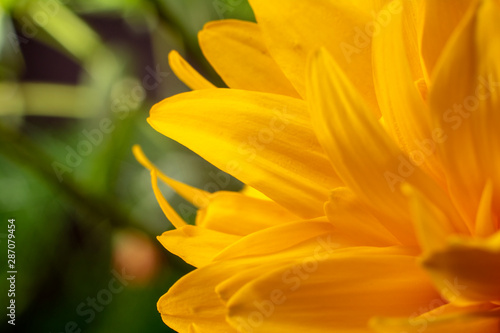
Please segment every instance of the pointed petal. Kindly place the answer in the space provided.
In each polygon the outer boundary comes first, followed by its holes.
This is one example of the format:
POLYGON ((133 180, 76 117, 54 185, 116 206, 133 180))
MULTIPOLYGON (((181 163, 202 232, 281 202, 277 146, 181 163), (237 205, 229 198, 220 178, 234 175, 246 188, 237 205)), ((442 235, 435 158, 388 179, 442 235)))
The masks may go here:
POLYGON ((306 218, 311 218, 323 215, 323 203, 327 200, 328 189, 336 187, 339 182, 315 136, 310 127, 310 122, 306 106, 301 100, 275 94, 269 94, 229 89, 217 89, 213 90, 199 90, 174 96, 154 105, 148 122, 159 132, 183 144, 219 168, 260 191, 294 213, 306 218))
POLYGON ((384 131, 374 115, 370 113, 357 92, 337 64, 330 58, 324 49, 312 56, 308 86, 310 107, 316 134, 329 156, 334 168, 345 184, 366 204, 387 217, 380 220, 403 244, 414 244, 416 240, 411 226, 407 200, 401 193, 400 184, 408 181, 453 217, 453 210, 445 194, 429 177, 411 163, 384 131))
POLYGON ((374 78, 378 102, 388 131, 391 136, 402 150, 412 159, 413 163, 433 175, 435 179, 442 181, 441 169, 436 160, 435 152, 438 144, 435 140, 439 133, 432 133, 429 111, 415 83, 421 76, 421 70, 417 73, 412 73, 412 64, 411 59, 417 57, 416 32, 413 37, 408 31, 414 29, 414 25, 406 24, 408 19, 412 14, 413 9, 410 2, 404 1, 403 6, 404 10, 402 14, 393 15, 387 25, 373 39, 373 56, 374 78), (411 37, 415 38, 413 48, 406 46, 411 37))
POLYGON ((168 185, 179 195, 189 202, 197 207, 204 207, 209 202, 210 193, 196 188, 170 178, 164 174, 152 163, 149 160, 144 153, 139 145, 134 145, 132 149, 134 155, 137 161, 150 171, 155 171, 157 175, 162 181, 168 185))
POLYGON ((236 273, 236 266, 225 263, 221 265, 209 265, 191 272, 184 276, 175 283, 166 294, 161 297, 157 305, 159 311, 165 324, 178 332, 188 332, 190 325, 195 324, 203 333, 237 332, 226 323, 225 318, 226 310, 223 303, 215 292, 215 285, 232 274, 236 273))
POLYGON ((381 223, 359 199, 355 196, 353 192, 346 188, 340 187, 332 191, 330 199, 325 205, 325 211, 329 220, 338 232, 358 241, 360 245, 369 246, 380 246, 401 245, 400 243, 388 229, 384 227, 381 223))
POLYGON ((246 185, 245 185, 241 191, 239 192, 247 196, 259 199, 266 200, 271 200, 261 192, 250 186, 246 185))
MULTIPOLYGON (((233 332, 225 322, 226 309, 225 303, 229 298, 240 286, 260 277, 265 273, 299 260, 309 262, 316 257, 322 258, 335 251, 335 245, 328 236, 313 236, 316 227, 312 226, 313 232, 302 236, 302 241, 290 247, 286 245, 286 238, 279 242, 284 250, 279 250, 279 246, 273 247, 279 252, 268 251, 265 247, 260 246, 261 251, 256 251, 265 255, 250 255, 228 260, 220 260, 199 268, 183 277, 173 285, 170 289, 158 302, 158 308, 165 323, 179 332, 185 332, 191 324, 195 324, 205 332, 233 332)), ((262 240, 272 247, 279 234, 262 234, 262 240), (270 239, 264 236, 273 236, 270 239)), ((300 238, 300 234, 296 234, 294 238, 300 238)), ((248 246, 244 251, 249 251, 248 246)))
MULTIPOLYGON (((482 192, 487 181, 491 179, 494 186, 494 193, 500 189, 500 175, 497 171, 500 167, 500 139, 497 128, 500 123, 500 88, 500 64, 498 60, 500 56, 500 30, 495 27, 500 20, 500 4, 493 0, 476 1, 462 21, 446 46, 434 70, 434 74, 429 94, 429 102, 435 127, 443 130, 445 139, 439 150, 439 157, 443 165, 449 187, 450 194, 463 215, 471 230, 474 230, 474 223, 482 192)), ((500 198, 495 193, 494 198, 495 205, 500 204, 500 198)))
POLYGON ((198 189, 172 179, 163 174, 156 166, 149 161, 139 145, 135 145, 132 149, 135 157, 144 167, 157 173, 158 177, 175 190, 175 192, 197 207, 200 208, 197 213, 196 224, 203 227, 225 233, 239 235, 245 235, 252 232, 282 223, 300 219, 253 188, 252 192, 258 193, 258 196, 266 198, 265 200, 247 196, 241 193, 221 191, 212 194, 208 192, 198 189), (248 214, 241 215, 242 210, 248 214))
POLYGON ((328 256, 306 263, 300 259, 294 263, 283 268, 279 268, 242 286, 228 301, 228 320, 233 327, 242 329, 246 326, 252 328, 254 332, 286 332, 290 331, 319 332, 323 333, 327 327, 329 332, 364 332, 369 319, 374 315, 393 315, 408 316, 438 296, 424 272, 419 269, 411 250, 399 248, 351 248, 335 251, 328 256), (273 297, 278 291, 281 297, 273 297), (369 276, 370 283, 365 282, 369 276))
POLYGON ((212 89, 217 87, 211 83, 200 74, 185 60, 182 57, 177 51, 173 50, 169 54, 168 58, 169 64, 175 75, 189 87, 194 90, 201 89, 212 89))
POLYGON ((371 40, 368 23, 373 23, 373 18, 370 14, 371 10, 378 11, 379 8, 368 6, 366 1, 334 0, 317 0, 312 7, 308 1, 280 0, 273 1, 263 0, 249 0, 250 4, 255 14, 258 23, 261 28, 269 50, 271 54, 300 94, 305 97, 305 80, 307 59, 310 53, 320 47, 325 47, 332 55, 342 68, 345 68, 347 75, 359 90, 373 111, 378 113, 372 77, 371 56, 371 40))
MULTIPOLYGON (((232 275, 221 281, 215 286, 215 291, 221 300, 226 305, 230 299, 242 286, 251 281, 261 276, 270 270, 274 270, 278 267, 282 267, 285 265, 281 262, 272 264, 266 261, 265 263, 252 267, 247 267, 243 270, 232 275)), ((248 329, 238 330, 238 332, 248 332, 251 327, 248 327, 248 329)))
POLYGON ((162 194, 158 186, 157 174, 155 170, 151 170, 151 178, 153 190, 157 200, 164 214, 175 227, 176 228, 180 228, 186 225, 186 223, 169 204, 162 194))
POLYGON ((218 256, 214 261, 219 262, 227 262, 235 259, 245 266, 238 272, 217 285, 216 292, 226 304, 234 294, 243 286, 269 272, 281 267, 285 268, 291 263, 299 261, 305 265, 315 265, 319 259, 327 257, 339 248, 359 245, 359 243, 335 231, 330 223, 320 218, 315 220, 291 223, 264 230, 243 238, 218 256))
POLYGON ((246 235, 256 231, 299 219, 297 216, 292 214, 287 210, 273 201, 269 200, 262 200, 246 196, 240 193, 220 191, 213 194, 210 198, 209 203, 205 208, 198 210, 196 221, 197 225, 210 229, 230 234, 239 235, 246 235))
POLYGON ((201 267, 210 263, 221 251, 241 238, 240 236, 232 235, 200 227, 190 225, 186 225, 177 229, 168 231, 157 237, 160 242, 169 252, 173 253, 181 258, 189 264, 197 267, 201 267))
MULTIPOLYGON (((421 55, 420 45, 421 23, 421 14, 422 0, 415 1, 401 2, 401 18, 398 18, 398 13, 391 17, 391 22, 387 23, 388 25, 392 23, 392 20, 398 21, 401 19, 403 24, 401 28, 404 39, 405 40, 401 41, 404 46, 410 72, 412 78, 420 92, 423 99, 425 100, 425 93, 423 93, 427 88, 428 78, 423 67, 423 61, 421 55)), ((374 36, 374 44, 376 39, 379 36, 374 36)), ((394 3, 393 1, 389 2, 389 6, 394 3)), ((394 34, 394 32, 389 32, 389 34, 394 34)))
POLYGON ((462 228, 458 230, 456 221, 452 221, 439 209, 434 205, 413 187, 405 183, 403 190, 410 200, 410 209, 420 245, 424 253, 429 253, 435 251, 441 250, 446 247, 448 238, 453 235, 462 234, 469 234, 465 224, 461 224, 462 228))
POLYGON ((341 236, 337 238, 334 234, 332 239, 332 235, 334 231, 332 226, 325 218, 311 221, 300 221, 283 224, 248 235, 224 250, 213 260, 226 260, 240 257, 253 256, 262 256, 283 251, 305 241, 325 235, 328 237, 328 244, 333 248, 354 244, 341 236))
MULTIPOLYGON (((273 227, 277 225, 299 219, 273 201, 251 198, 236 192, 221 192, 212 194, 206 207, 197 211, 196 226, 187 225, 175 230, 168 231, 157 238, 166 249, 180 257, 188 263, 196 267, 205 266, 216 258, 224 257, 226 252, 231 252, 235 248, 238 255, 244 256, 251 254, 256 254, 258 250, 253 243, 247 241, 243 247, 233 244, 245 235, 249 235, 252 240, 263 236, 258 231, 273 227), (254 238, 251 234, 252 232, 256 234, 254 238)), ((264 241, 267 244, 272 244, 268 240, 278 236, 274 234, 269 237, 265 237, 268 232, 264 232, 264 241)), ((288 247, 294 245, 290 239, 286 241, 288 247)), ((312 225, 307 225, 308 230, 314 229, 312 225)), ((327 222, 323 224, 332 227, 327 222)), ((306 233, 301 236, 305 237, 306 233)))
POLYGON ((269 53, 263 39, 259 26, 255 23, 236 20, 223 20, 208 23, 198 35, 200 46, 207 59, 227 85, 231 88, 248 90, 281 94, 301 98, 298 94, 269 53))

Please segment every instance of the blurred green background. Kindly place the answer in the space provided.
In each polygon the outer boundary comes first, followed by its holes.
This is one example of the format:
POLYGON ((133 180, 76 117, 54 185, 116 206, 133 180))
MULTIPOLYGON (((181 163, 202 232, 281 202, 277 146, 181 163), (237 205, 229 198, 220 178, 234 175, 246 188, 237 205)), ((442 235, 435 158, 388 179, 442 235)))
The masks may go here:
MULTIPOLYGON (((152 192, 149 172, 141 167, 132 156, 131 147, 138 142, 149 156, 168 176, 202 188, 217 190, 213 167, 178 144, 155 132, 146 122, 150 106, 166 97, 188 90, 169 69, 167 57, 170 50, 176 49, 199 71, 218 86, 225 86, 203 58, 197 42, 197 33, 207 21, 231 18, 254 20, 249 4, 242 0, 25 0, 0 0, 0 209, 1 217, 0 244, 2 278, 2 313, 1 332, 13 331, 7 323, 7 222, 10 217, 16 220, 16 332, 169 332, 156 310, 156 302, 169 286, 192 268, 162 248, 155 237, 172 227, 159 208, 152 192)), ((192 222, 196 211, 164 186, 163 193, 184 218, 192 222)), ((237 190, 241 185, 234 180, 224 190, 237 190)))

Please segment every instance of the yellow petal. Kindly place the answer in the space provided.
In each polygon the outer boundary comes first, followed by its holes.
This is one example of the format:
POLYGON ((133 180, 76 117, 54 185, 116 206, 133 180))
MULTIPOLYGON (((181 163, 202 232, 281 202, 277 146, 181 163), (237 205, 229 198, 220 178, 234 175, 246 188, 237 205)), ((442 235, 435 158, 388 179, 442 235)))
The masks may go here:
MULTIPOLYGON (((283 267, 287 265, 280 262, 271 263, 265 260, 265 262, 257 265, 253 267, 246 267, 242 270, 234 272, 234 274, 228 275, 226 279, 219 281, 215 288, 215 291, 221 300, 226 304, 230 299, 242 286, 251 281, 262 276, 262 275, 271 270, 274 270, 278 267, 283 267)), ((244 330, 242 330, 237 332, 248 332, 244 330)))
POLYGON ((477 213, 475 227, 475 235, 478 237, 487 237, 492 235, 495 231, 500 229, 498 225, 498 221, 496 217, 493 212, 494 207, 492 207, 493 191, 493 186, 491 181, 488 181, 484 188, 477 213))
POLYGON ((168 231, 157 237, 161 244, 170 252, 178 256, 188 263, 196 267, 201 267, 208 264, 223 250, 227 247, 240 239, 241 237, 220 232, 197 226, 186 225, 177 229, 168 231))
POLYGON ((222 265, 209 265, 191 272, 180 279, 174 284, 166 294, 161 297, 157 304, 158 310, 161 314, 163 320, 166 324, 177 332, 188 333, 191 325, 196 325, 199 330, 205 333, 237 332, 228 325, 225 320, 226 310, 223 303, 215 291, 215 287, 218 283, 234 273, 235 266, 230 263, 222 263, 222 265))
POLYGON ((229 87, 240 89, 281 94, 296 97, 300 97, 269 53, 264 43, 260 28, 256 23, 234 20, 224 20, 207 23, 198 35, 200 46, 206 58, 229 87))
MULTIPOLYGON (((236 192, 222 192, 212 194, 206 207, 198 210, 196 218, 196 226, 187 225, 178 229, 165 232, 158 240, 163 244, 166 249, 180 257, 188 263, 196 267, 205 266, 227 248, 230 252, 235 246, 229 246, 239 240, 242 236, 298 219, 273 201, 251 198, 236 192)), ((255 254, 258 249, 250 246, 248 242, 246 246, 240 247, 241 251, 236 250, 239 255, 255 254)), ((277 237, 273 234, 264 240, 266 244, 273 243, 268 240, 277 237)), ((314 225, 308 225, 308 230, 314 229, 314 225)), ((287 247, 293 245, 288 239, 287 247)), ((250 239, 259 238, 260 233, 250 239)), ((305 237, 306 233, 300 237, 305 237)))
POLYGON ((308 264, 313 264, 319 258, 323 258, 340 248, 360 244, 336 232, 324 218, 314 220, 290 223, 267 229, 245 237, 223 251, 214 261, 221 263, 236 259, 240 264, 241 268, 237 272, 221 282, 216 287, 216 292, 225 303, 245 284, 260 277, 264 274, 280 267, 285 267, 289 264, 299 259, 308 264))
MULTIPOLYGON (((268 234, 262 234, 261 255, 245 255, 249 248, 241 249, 239 258, 227 260, 220 260, 199 268, 180 279, 170 289, 158 302, 158 308, 165 323, 177 331, 186 332, 190 324, 195 324, 204 332, 233 332, 224 321, 227 310, 224 302, 243 285, 275 269, 291 263, 298 259, 310 262, 316 257, 323 258, 336 251, 336 244, 327 236, 313 236, 316 232, 301 235, 296 233, 294 240, 295 245, 291 247, 287 246, 285 237, 280 241, 278 246, 273 246, 280 234, 276 233, 268 234), (276 252, 266 250, 264 242, 276 252), (296 240, 301 237, 302 242, 297 243, 296 240), (283 250, 279 250, 280 245, 283 250)), ((312 229, 317 230, 318 228, 312 225, 312 229)), ((331 228, 331 224, 327 228, 331 228)))
POLYGON ((439 209, 414 188, 407 184, 403 189, 410 200, 410 208, 420 245, 425 253, 441 250, 446 247, 448 238, 452 235, 463 234, 470 234, 465 224, 459 224, 458 221, 452 221, 439 209))
POLYGON ((286 268, 291 263, 299 262, 307 267, 314 266, 319 261, 327 258, 342 248, 362 245, 357 239, 339 233, 324 217, 309 221, 301 221, 282 225, 264 230, 245 237, 222 252, 214 261, 218 263, 226 262, 237 259, 242 268, 236 273, 216 286, 216 291, 226 304, 236 292, 247 283, 260 277, 265 273, 275 270, 280 267, 286 268))
POLYGON ((438 296, 424 272, 419 269, 412 250, 401 248, 350 248, 336 251, 322 258, 299 259, 294 263, 270 272, 244 285, 228 300, 228 320, 234 328, 244 331, 249 328, 256 332, 325 332, 325 327, 328 332, 367 332, 367 324, 372 315, 385 315, 408 316, 438 296), (371 283, 365 283, 368 276, 371 283))
POLYGON ((325 206, 325 211, 329 220, 339 232, 358 241, 360 245, 369 246, 379 246, 400 245, 400 243, 388 229, 384 227, 381 223, 370 211, 368 207, 361 202, 349 189, 340 187, 332 191, 330 199, 325 206))
POLYGON ((426 257, 423 263, 425 268, 429 271, 437 287, 441 290, 441 294, 454 304, 463 304, 465 305, 477 302, 500 301, 500 238, 495 241, 481 241, 481 240, 469 241, 457 239, 450 243, 448 247, 443 250, 434 252, 426 257), (456 287, 449 287, 454 283, 456 287))
POLYGON ((452 216, 454 212, 444 192, 425 174, 417 167, 413 165, 388 136, 373 114, 369 112, 362 99, 342 71, 324 49, 312 56, 310 71, 308 78, 308 90, 314 128, 336 171, 343 181, 363 202, 386 217, 380 220, 403 244, 412 244, 416 242, 414 232, 411 226, 407 199, 401 194, 400 185, 407 181, 415 186, 430 199, 452 216))
POLYGON ((209 203, 205 208, 198 210, 196 221, 197 225, 210 229, 230 234, 239 235, 244 235, 283 223, 300 219, 273 201, 258 199, 246 196, 240 193, 220 191, 213 194, 210 198, 209 203))
POLYGON ((250 186, 246 185, 245 185, 241 191, 239 192, 247 196, 259 199, 266 200, 271 200, 261 192, 250 186))
POLYGON ((331 0, 316 0, 313 6, 307 1, 279 0, 274 1, 262 0, 251 0, 250 2, 271 54, 300 94, 305 97, 306 64, 309 54, 320 47, 325 47, 332 55, 342 68, 346 69, 346 74, 353 82, 374 112, 379 113, 375 95, 372 77, 371 56, 371 37, 375 32, 376 26, 375 21, 371 14, 372 10, 376 11, 380 8, 368 6, 369 1, 331 0), (357 5, 363 3, 362 7, 357 5))
POLYGON ((189 331, 187 332, 192 333, 203 333, 198 325, 197 325, 193 323, 189 326, 189 331))
POLYGON ((169 54, 168 58, 170 67, 178 78, 182 81, 189 87, 194 90, 199 89, 210 89, 217 88, 213 84, 206 79, 200 74, 185 60, 182 57, 177 51, 173 50, 169 54))
POLYGON ((191 203, 197 207, 205 207, 209 200, 210 193, 196 188, 175 180, 170 178, 164 174, 152 163, 147 158, 139 145, 134 145, 132 149, 134 155, 137 161, 150 171, 155 171, 156 175, 164 182, 168 185, 178 194, 186 200, 191 203))
POLYGON ((424 313, 423 314, 416 312, 407 318, 375 318, 370 321, 370 325, 376 332, 385 333, 422 333, 420 332, 435 333, 449 332, 458 333, 498 333, 500 312, 493 310, 494 306, 486 304, 478 305, 480 306, 458 307, 451 304, 446 304, 440 299, 435 299, 430 302, 428 307, 439 306, 435 309, 424 313))
POLYGON ((436 63, 439 58, 444 47, 457 26, 466 12, 472 1, 470 0, 442 0, 438 1, 430 0, 424 0, 422 12, 423 19, 421 37, 421 53, 425 64, 428 78, 431 76, 436 63))
POLYGON ((162 210, 165 215, 169 220, 176 228, 180 228, 186 225, 186 223, 177 213, 170 205, 167 201, 163 196, 158 186, 158 183, 156 170, 151 170, 151 178, 153 190, 157 200, 162 210))
MULTIPOLYGON (((421 27, 421 16, 420 14, 422 5, 420 0, 403 2, 402 1, 401 6, 402 11, 400 19, 395 15, 391 18, 391 22, 387 23, 388 26, 391 25, 393 20, 396 21, 402 20, 401 32, 404 36, 404 40, 400 41, 404 46, 410 72, 412 78, 425 101, 425 94, 421 93, 426 90, 426 86, 428 83, 428 79, 425 75, 425 71, 423 67, 420 46, 420 34, 419 27, 421 27)), ((374 36, 374 45, 376 40, 378 36, 374 36)), ((394 34, 394 32, 389 32, 389 34, 394 34)), ((391 1, 388 4, 395 3, 391 1)), ((381 30, 381 34, 385 33, 381 30)), ((384 27, 384 30, 388 27, 384 27)))
MULTIPOLYGON (((448 179, 450 194, 466 220, 470 229, 474 231, 474 223, 483 189, 487 181, 491 179, 495 193, 500 187, 500 175, 498 171, 500 167, 500 138, 497 127, 500 122, 500 82, 500 30, 496 28, 500 18, 500 4, 495 0, 476 1, 465 16, 443 51, 435 68, 429 95, 429 100, 435 127, 443 130, 445 141, 440 145, 439 156, 448 179)), ((500 203, 498 195, 494 195, 495 206, 500 203)))
POLYGON ((292 222, 259 231, 242 238, 220 253, 214 260, 225 260, 242 257, 250 256, 267 255, 285 250, 308 240, 324 235, 329 240, 324 244, 328 244, 332 248, 337 248, 348 245, 352 245, 352 243, 334 235, 332 236, 334 232, 332 225, 323 218, 317 220, 292 222))
POLYGON ((407 154, 414 164, 429 172, 437 179, 441 181, 442 177, 440 167, 437 163, 435 152, 441 139, 439 131, 431 131, 429 112, 415 83, 421 73, 412 73, 411 57, 415 58, 418 50, 416 36, 410 33, 414 25, 406 24, 413 10, 411 6, 414 2, 405 1, 403 5, 404 9, 403 14, 393 15, 391 20, 373 40, 373 56, 374 78, 377 96, 386 127, 389 133, 403 151, 407 154), (413 48, 409 48, 406 44, 413 38, 413 48))
POLYGON ((148 122, 159 132, 183 144, 219 168, 260 191, 286 208, 302 217, 311 218, 323 215, 323 204, 327 199, 329 189, 337 186, 339 181, 331 167, 311 128, 306 106, 301 100, 276 94, 270 94, 230 89, 196 90, 195 91, 174 96, 155 105, 152 109, 148 122))
POLYGON ((378 25, 385 26, 386 21, 385 23, 384 19, 388 19, 392 16, 385 17, 381 17, 381 15, 387 15, 383 10, 386 5, 392 3, 390 10, 390 14, 398 13, 401 10, 400 3, 393 3, 391 2, 394 0, 353 0, 349 3, 361 10, 371 15, 371 19, 377 21, 378 25))

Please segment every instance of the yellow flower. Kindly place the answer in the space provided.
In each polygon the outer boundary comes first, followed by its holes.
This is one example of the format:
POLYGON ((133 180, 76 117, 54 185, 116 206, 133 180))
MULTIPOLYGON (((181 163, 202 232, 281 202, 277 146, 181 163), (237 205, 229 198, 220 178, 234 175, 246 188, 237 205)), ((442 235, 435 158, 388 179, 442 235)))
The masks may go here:
POLYGON ((156 130, 181 143, 249 186, 245 191, 208 193, 169 179, 147 160, 138 147, 133 148, 138 159, 151 170, 154 191, 165 214, 177 228, 158 237, 164 246, 198 268, 179 280, 157 304, 165 323, 179 332, 492 332, 500 333, 500 228, 498 218, 500 203, 500 138, 496 128, 500 126, 500 6, 499 0, 341 1, 250 0, 258 24, 230 20, 208 23, 199 35, 202 51, 230 89, 218 89, 197 73, 174 51, 169 58, 174 72, 194 91, 171 97, 153 106, 149 122, 156 130), (186 224, 160 194, 157 183, 158 177, 199 208, 195 226, 186 224))

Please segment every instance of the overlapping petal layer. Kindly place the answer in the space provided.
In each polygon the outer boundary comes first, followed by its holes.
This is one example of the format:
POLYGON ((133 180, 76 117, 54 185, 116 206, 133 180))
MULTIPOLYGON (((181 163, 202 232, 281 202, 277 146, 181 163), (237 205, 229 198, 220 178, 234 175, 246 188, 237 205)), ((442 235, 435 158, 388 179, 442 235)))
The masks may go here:
POLYGON ((210 194, 171 180, 145 159, 137 158, 152 171, 153 188, 162 209, 176 227, 158 238, 168 249, 199 268, 179 280, 157 304, 164 322, 180 332, 445 332, 500 333, 500 224, 499 127, 500 93, 500 4, 498 0, 338 1, 250 0, 258 23, 227 20, 207 24, 199 36, 204 55, 231 89, 216 89, 174 52, 169 59, 178 76, 196 91, 171 97, 153 107, 149 123, 157 130, 181 143, 251 187, 240 193, 221 192, 210 194), (156 183, 158 177, 199 208, 195 226, 187 225, 164 199, 156 183))
MULTIPOLYGON (((443 130, 446 136, 446 141, 438 147, 452 197, 472 230, 474 220, 484 186, 488 180, 492 180, 496 190, 500 189, 500 180, 498 170, 500 165, 499 150, 499 138, 497 128, 500 123, 500 116, 498 111, 500 107, 500 64, 498 60, 500 56, 500 31, 495 25, 500 19, 500 6, 496 0, 477 1, 471 8, 452 36, 435 67, 431 88, 429 94, 429 103, 431 108, 434 126, 443 130)), ((499 203, 497 197, 494 202, 499 203)))
POLYGON ((337 173, 348 186, 367 204, 381 213, 384 218, 380 221, 401 241, 410 245, 416 241, 410 221, 407 199, 401 194, 400 185, 406 180, 418 188, 447 212, 453 216, 454 210, 442 189, 420 169, 413 166, 386 133, 373 115, 369 111, 354 87, 344 74, 342 70, 323 49, 312 58, 309 79, 309 99, 313 122, 313 126, 337 173))
POLYGON ((157 104, 152 108, 149 123, 158 131, 175 140, 180 142, 218 167, 258 190, 296 214, 305 217, 317 217, 323 215, 322 206, 328 196, 328 190, 339 185, 340 181, 331 167, 310 126, 310 121, 306 106, 302 100, 279 95, 230 89, 212 89, 195 91, 174 96, 157 104))
POLYGON ((229 322, 235 327, 241 327, 243 331, 250 332, 245 326, 249 326, 255 332, 278 332, 295 331, 322 332, 326 329, 330 332, 366 332, 367 323, 373 315, 393 315, 408 316, 439 296, 416 263, 413 250, 389 247, 376 249, 368 248, 353 248, 336 251, 315 260, 306 258, 274 270, 246 284, 229 299, 229 322))
POLYGON ((325 47, 343 67, 347 69, 347 76, 352 80, 374 112, 378 113, 378 107, 372 78, 364 75, 371 72, 371 41, 369 37, 357 43, 357 29, 362 29, 374 19, 370 16, 370 11, 379 9, 382 1, 376 1, 372 4, 368 1, 350 1, 318 0, 312 7, 308 1, 277 0, 279 1, 250 0, 250 2, 270 53, 299 93, 304 97, 306 93, 305 85, 306 79, 306 65, 309 54, 320 47, 325 47))
POLYGON ((296 97, 300 97, 269 53, 264 43, 262 34, 258 25, 254 23, 234 20, 223 20, 208 23, 199 34, 200 46, 206 58, 230 88, 249 90, 281 94, 296 97))

